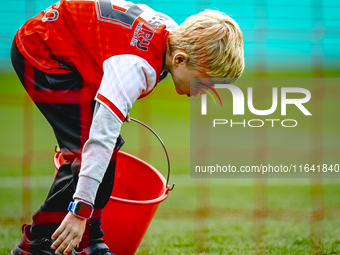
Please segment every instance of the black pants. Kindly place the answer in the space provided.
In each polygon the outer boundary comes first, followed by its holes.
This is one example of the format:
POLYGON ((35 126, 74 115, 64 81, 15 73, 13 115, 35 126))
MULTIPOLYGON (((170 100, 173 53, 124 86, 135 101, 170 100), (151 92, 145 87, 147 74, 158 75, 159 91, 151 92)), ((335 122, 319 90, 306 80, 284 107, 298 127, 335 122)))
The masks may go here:
MULTIPOLYGON (((63 74, 49 74, 41 71, 36 68, 27 60, 22 55, 19 51, 15 43, 13 41, 11 56, 13 66, 21 82, 30 96, 52 127, 56 137, 59 146, 66 161, 61 165, 46 199, 40 208, 33 216, 33 220, 30 237, 31 240, 44 237, 50 238, 54 231, 60 224, 67 213, 67 209, 69 202, 73 200, 73 196, 77 183, 80 166, 82 148, 89 135, 95 101, 93 100, 95 93, 95 89, 86 84, 77 70, 62 63, 61 66, 68 68, 70 72, 63 74)), ((97 192, 94 206, 95 210, 93 217, 88 222, 80 247, 92 239, 101 238, 103 233, 100 227, 101 221, 101 212, 109 200, 113 186, 117 152, 124 142, 120 135, 119 137, 112 158, 97 192)))

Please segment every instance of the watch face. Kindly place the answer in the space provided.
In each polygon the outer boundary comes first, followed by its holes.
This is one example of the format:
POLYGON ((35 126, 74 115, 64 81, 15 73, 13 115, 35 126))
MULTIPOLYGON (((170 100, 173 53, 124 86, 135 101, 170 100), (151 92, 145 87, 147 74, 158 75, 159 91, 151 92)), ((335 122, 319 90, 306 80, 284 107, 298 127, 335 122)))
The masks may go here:
POLYGON ((76 204, 76 206, 74 212, 75 214, 81 217, 89 219, 92 215, 92 212, 93 210, 91 205, 86 203, 82 201, 78 201, 76 204))

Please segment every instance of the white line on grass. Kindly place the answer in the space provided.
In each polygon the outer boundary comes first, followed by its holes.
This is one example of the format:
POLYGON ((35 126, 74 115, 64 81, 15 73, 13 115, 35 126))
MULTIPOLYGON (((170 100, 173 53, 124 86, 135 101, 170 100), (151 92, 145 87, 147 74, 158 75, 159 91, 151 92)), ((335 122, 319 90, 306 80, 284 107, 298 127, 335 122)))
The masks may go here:
POLYGON ((0 177, 0 188, 6 188, 6 189, 10 188, 19 189, 23 187, 25 185, 33 187, 43 188, 50 187, 53 181, 54 176, 39 176, 23 177, 19 176, 15 177, 11 176, 2 176, 4 177, 0 177))

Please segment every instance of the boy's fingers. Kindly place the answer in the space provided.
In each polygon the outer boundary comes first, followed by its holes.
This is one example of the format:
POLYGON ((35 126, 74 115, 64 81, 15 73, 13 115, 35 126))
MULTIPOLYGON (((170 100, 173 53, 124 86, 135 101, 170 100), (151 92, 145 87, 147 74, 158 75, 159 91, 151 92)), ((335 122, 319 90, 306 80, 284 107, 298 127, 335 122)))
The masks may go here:
POLYGON ((130 122, 130 117, 129 113, 128 113, 125 119, 125 121, 130 122))
POLYGON ((62 242, 60 246, 59 246, 57 250, 56 248, 55 254, 59 255, 60 254, 62 253, 68 244, 65 240, 64 242, 62 242))
POLYGON ((75 247, 78 246, 77 237, 73 239, 69 244, 66 249, 65 249, 63 254, 70 254, 75 247))
POLYGON ((54 240, 62 233, 65 228, 65 227, 61 225, 62 226, 59 226, 53 234, 51 238, 53 240, 54 240))
POLYGON ((79 243, 80 243, 82 239, 82 235, 79 235, 75 237, 73 241, 73 242, 75 245, 75 247, 79 248, 79 243))
POLYGON ((76 235, 73 239, 69 241, 68 239, 70 238, 67 238, 63 243, 63 244, 65 243, 65 248, 67 244, 68 242, 68 245, 66 249, 63 247, 61 248, 64 250, 63 254, 70 254, 75 247, 79 248, 79 244, 82 238, 81 236, 76 235))
POLYGON ((55 250, 55 254, 59 255, 64 252, 64 254, 68 254, 72 252, 73 248, 78 245, 82 238, 85 228, 86 221, 76 217, 70 212, 65 218, 60 226, 53 234, 51 238, 56 239, 51 246, 52 249, 55 250))
MULTIPOLYGON (((63 253, 64 250, 69 247, 72 246, 73 236, 69 235, 68 235, 66 239, 62 242, 56 251, 56 254, 60 254, 63 253)), ((74 247, 72 247, 71 252, 73 248, 74 247)))
POLYGON ((52 249, 56 249, 61 243, 64 243, 64 241, 67 237, 68 233, 64 233, 67 231, 63 231, 54 242, 51 247, 52 249))

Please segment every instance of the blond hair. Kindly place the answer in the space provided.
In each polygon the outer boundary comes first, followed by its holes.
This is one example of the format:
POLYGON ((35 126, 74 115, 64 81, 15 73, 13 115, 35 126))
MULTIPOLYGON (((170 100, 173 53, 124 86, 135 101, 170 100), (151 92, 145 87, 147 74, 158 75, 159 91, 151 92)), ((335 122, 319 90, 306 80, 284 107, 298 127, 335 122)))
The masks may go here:
POLYGON ((185 50, 189 57, 187 63, 188 67, 205 73, 214 78, 230 78, 234 80, 241 76, 244 69, 243 37, 240 29, 238 25, 232 18, 225 14, 214 10, 207 10, 196 15, 191 16, 185 20, 185 22, 175 29, 169 35, 168 40, 170 52, 179 49, 185 50))

